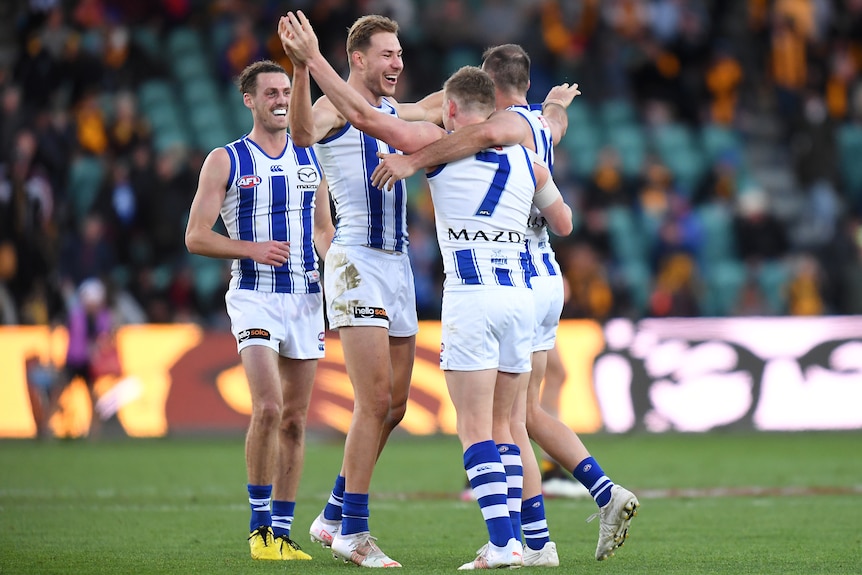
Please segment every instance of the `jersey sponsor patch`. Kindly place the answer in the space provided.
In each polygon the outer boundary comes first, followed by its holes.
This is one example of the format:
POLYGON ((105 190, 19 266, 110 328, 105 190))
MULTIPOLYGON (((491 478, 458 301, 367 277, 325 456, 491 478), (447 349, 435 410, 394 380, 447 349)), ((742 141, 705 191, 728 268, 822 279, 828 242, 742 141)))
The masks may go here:
POLYGON ((303 166, 298 169, 296 173, 298 181, 305 183, 317 183, 318 179, 318 173, 316 169, 310 166, 303 166))
POLYGON ((248 175, 237 178, 236 185, 239 188, 246 189, 253 188, 260 184, 262 180, 259 176, 255 175, 248 175))
POLYGON ((259 339, 270 340, 271 336, 269 331, 261 328, 252 328, 239 332, 238 337, 238 342, 243 342, 250 339, 259 339))
POLYGON ((354 306, 353 311, 354 317, 359 318, 372 319, 370 318, 389 320, 388 315, 385 308, 374 307, 370 306, 354 306))

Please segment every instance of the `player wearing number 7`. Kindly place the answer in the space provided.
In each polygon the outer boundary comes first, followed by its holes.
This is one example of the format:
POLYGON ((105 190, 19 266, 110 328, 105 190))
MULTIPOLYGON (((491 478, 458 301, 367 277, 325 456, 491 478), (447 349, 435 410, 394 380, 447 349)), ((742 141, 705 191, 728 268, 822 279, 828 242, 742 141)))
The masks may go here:
MULTIPOLYGON (((443 255, 445 276, 442 313, 441 365, 457 415, 457 427, 464 453, 464 465, 487 526, 489 538, 474 560, 464 564, 461 569, 519 566, 523 563, 519 529, 511 520, 507 470, 521 468, 508 421, 518 390, 524 387, 529 376, 534 315, 530 291, 530 267, 524 250, 525 227, 534 202, 555 232, 565 236, 572 231, 571 210, 564 202, 547 169, 522 145, 486 149, 473 156, 427 170, 434 207, 438 241, 443 255)), ((320 54, 316 37, 302 12, 282 17, 278 31, 287 54, 309 71, 334 106, 353 126, 409 154, 445 136, 446 131, 431 123, 403 121, 370 108, 360 94, 346 84, 320 54)), ((486 120, 495 108, 494 81, 477 67, 464 67, 450 77, 443 89, 443 124, 448 131, 486 120)))

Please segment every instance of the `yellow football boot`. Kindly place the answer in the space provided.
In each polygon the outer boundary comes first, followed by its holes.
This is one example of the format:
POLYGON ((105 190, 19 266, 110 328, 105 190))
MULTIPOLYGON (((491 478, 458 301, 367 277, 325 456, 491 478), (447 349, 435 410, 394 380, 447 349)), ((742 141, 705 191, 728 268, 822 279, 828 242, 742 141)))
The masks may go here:
POLYGON ((282 560, 310 560, 313 558, 310 555, 303 551, 297 543, 285 535, 280 535, 275 538, 275 545, 279 548, 282 560))
POLYGON ((260 526, 255 531, 251 532, 248 538, 252 560, 281 560, 282 557, 279 544, 275 541, 272 530, 270 526, 260 526))

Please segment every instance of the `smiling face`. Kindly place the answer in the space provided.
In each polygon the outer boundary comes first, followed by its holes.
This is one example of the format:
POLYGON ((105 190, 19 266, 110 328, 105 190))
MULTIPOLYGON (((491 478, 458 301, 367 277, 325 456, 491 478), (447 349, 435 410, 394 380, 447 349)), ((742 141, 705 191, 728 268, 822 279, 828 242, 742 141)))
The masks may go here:
POLYGON ((364 86, 376 97, 393 96, 396 89, 398 78, 403 69, 402 49, 396 33, 380 32, 371 36, 369 46, 364 52, 358 51, 354 53, 354 57, 358 58, 364 86))
POLYGON ((247 107, 252 108, 255 124, 269 131, 287 130, 288 125, 287 111, 289 104, 291 89, 289 77, 285 74, 280 72, 266 72, 258 74, 255 88, 253 93, 245 93, 244 97, 247 107))

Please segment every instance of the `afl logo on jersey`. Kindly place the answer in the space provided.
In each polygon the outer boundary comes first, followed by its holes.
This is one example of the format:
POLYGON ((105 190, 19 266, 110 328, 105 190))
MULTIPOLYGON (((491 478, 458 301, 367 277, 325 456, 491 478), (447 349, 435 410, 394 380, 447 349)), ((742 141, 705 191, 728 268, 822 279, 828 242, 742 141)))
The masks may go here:
POLYGON ((237 179, 236 184, 238 188, 246 189, 255 187, 260 184, 262 180, 259 176, 255 175, 246 175, 248 176, 243 176, 237 179))
POLYGON ((297 170, 297 177, 300 182, 307 183, 312 183, 318 181, 318 173, 313 167, 307 166, 306 167, 302 167, 297 170))

